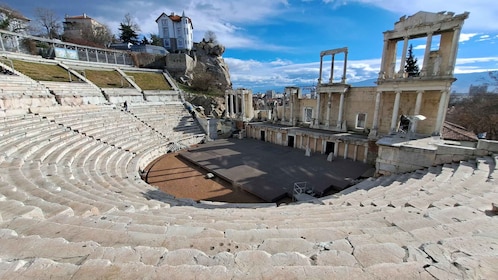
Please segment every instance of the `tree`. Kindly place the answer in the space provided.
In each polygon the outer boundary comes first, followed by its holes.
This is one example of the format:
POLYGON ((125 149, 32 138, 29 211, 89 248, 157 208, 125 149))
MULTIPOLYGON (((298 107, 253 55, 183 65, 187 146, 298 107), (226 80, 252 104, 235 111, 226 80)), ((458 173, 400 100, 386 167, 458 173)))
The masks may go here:
POLYGON ((486 93, 483 93, 471 96, 461 101, 450 104, 446 118, 446 120, 465 127, 471 130, 475 133, 486 133, 487 137, 485 138, 492 140, 498 140, 498 94, 486 93))
POLYGON ((44 35, 50 38, 59 38, 62 28, 60 19, 57 16, 54 11, 49 9, 39 7, 35 9, 35 16, 38 23, 43 31, 44 35))
POLYGON ((98 47, 102 48, 106 46, 110 42, 114 41, 114 36, 111 31, 109 27, 106 25, 99 26, 94 28, 87 26, 81 25, 81 37, 76 37, 76 38, 66 35, 63 36, 63 40, 71 43, 89 46, 98 47))
POLYGON ((141 42, 139 43, 142 45, 150 45, 150 43, 146 36, 143 36, 143 38, 141 42))
POLYGON ((120 38, 122 42, 127 43, 138 44, 139 42, 138 37, 138 33, 140 30, 139 26, 133 20, 130 14, 128 14, 130 13, 126 14, 124 19, 122 23, 120 23, 119 31, 121 32, 120 34, 120 38))
POLYGON ((159 46, 163 46, 163 43, 161 38, 156 34, 150 34, 151 45, 159 46))
POLYGON ((414 77, 419 76, 420 70, 419 72, 419 67, 417 64, 417 57, 416 59, 413 55, 413 48, 411 44, 410 45, 408 51, 407 57, 406 58, 405 71, 408 75, 408 77, 414 77))
POLYGON ((218 43, 216 34, 214 34, 216 33, 210 30, 209 30, 207 31, 206 32, 204 36, 204 40, 207 42, 216 44, 218 43))

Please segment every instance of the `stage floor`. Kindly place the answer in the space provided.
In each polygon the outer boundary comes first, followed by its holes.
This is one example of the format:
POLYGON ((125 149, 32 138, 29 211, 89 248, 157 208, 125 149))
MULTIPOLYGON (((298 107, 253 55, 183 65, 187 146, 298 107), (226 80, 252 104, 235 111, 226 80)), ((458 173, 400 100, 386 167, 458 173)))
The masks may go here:
POLYGON ((252 139, 238 139, 233 138, 218 140, 199 145, 179 153, 180 156, 195 164, 243 189, 244 190, 257 196, 268 202, 274 202, 292 193, 294 182, 306 182, 311 185, 317 194, 322 194, 332 189, 339 191, 349 186, 351 180, 359 177, 374 166, 350 160, 337 158, 332 162, 326 161, 326 155, 312 153, 310 157, 305 156, 305 151, 284 146, 277 145, 252 139))

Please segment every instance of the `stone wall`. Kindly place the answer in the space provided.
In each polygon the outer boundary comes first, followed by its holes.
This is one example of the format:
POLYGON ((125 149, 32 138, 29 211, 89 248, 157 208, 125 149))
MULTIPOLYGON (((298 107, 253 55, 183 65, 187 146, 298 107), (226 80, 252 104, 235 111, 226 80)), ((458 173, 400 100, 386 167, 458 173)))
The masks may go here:
POLYGON ((477 148, 467 147, 463 146, 449 145, 443 141, 434 139, 432 143, 427 143, 423 146, 418 146, 409 142, 399 145, 384 145, 380 142, 378 156, 376 162, 376 169, 378 174, 386 175, 396 173, 402 173, 414 171, 420 169, 427 168, 431 166, 468 160, 498 152, 498 141, 483 140, 479 140, 477 148))

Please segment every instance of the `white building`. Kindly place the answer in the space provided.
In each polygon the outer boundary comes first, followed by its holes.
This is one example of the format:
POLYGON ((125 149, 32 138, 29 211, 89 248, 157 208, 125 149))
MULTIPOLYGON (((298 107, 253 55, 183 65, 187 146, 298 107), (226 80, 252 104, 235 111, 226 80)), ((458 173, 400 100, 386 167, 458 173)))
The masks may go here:
POLYGON ((26 33, 27 28, 30 21, 30 20, 20 13, 5 6, 0 6, 0 22, 2 25, 5 24, 7 25, 2 28, 8 31, 20 33, 26 33))
POLYGON ((189 52, 193 47, 193 27, 192 22, 190 18, 185 16, 185 13, 182 13, 182 16, 176 15, 172 12, 169 16, 163 13, 157 18, 156 22, 158 25, 158 35, 163 41, 163 45, 168 51, 173 53, 178 52, 189 52))

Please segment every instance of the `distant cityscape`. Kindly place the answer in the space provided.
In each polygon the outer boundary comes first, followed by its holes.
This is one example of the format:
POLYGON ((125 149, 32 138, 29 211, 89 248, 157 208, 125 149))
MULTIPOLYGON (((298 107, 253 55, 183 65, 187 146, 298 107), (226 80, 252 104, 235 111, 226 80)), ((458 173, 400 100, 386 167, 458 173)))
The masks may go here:
MULTIPOLYGON (((468 96, 485 93, 491 93, 498 94, 498 71, 491 71, 487 72, 482 72, 459 74, 453 74, 457 80, 452 84, 451 93, 455 95, 468 96)), ((284 88, 276 87, 263 90, 255 90, 254 93, 262 95, 269 95, 273 98, 276 98, 283 94, 284 88)), ((375 86, 376 78, 374 78, 358 82, 350 83, 354 86, 375 86)), ((313 85, 296 85, 304 88, 303 92, 311 94, 310 90, 315 86, 313 85)))

